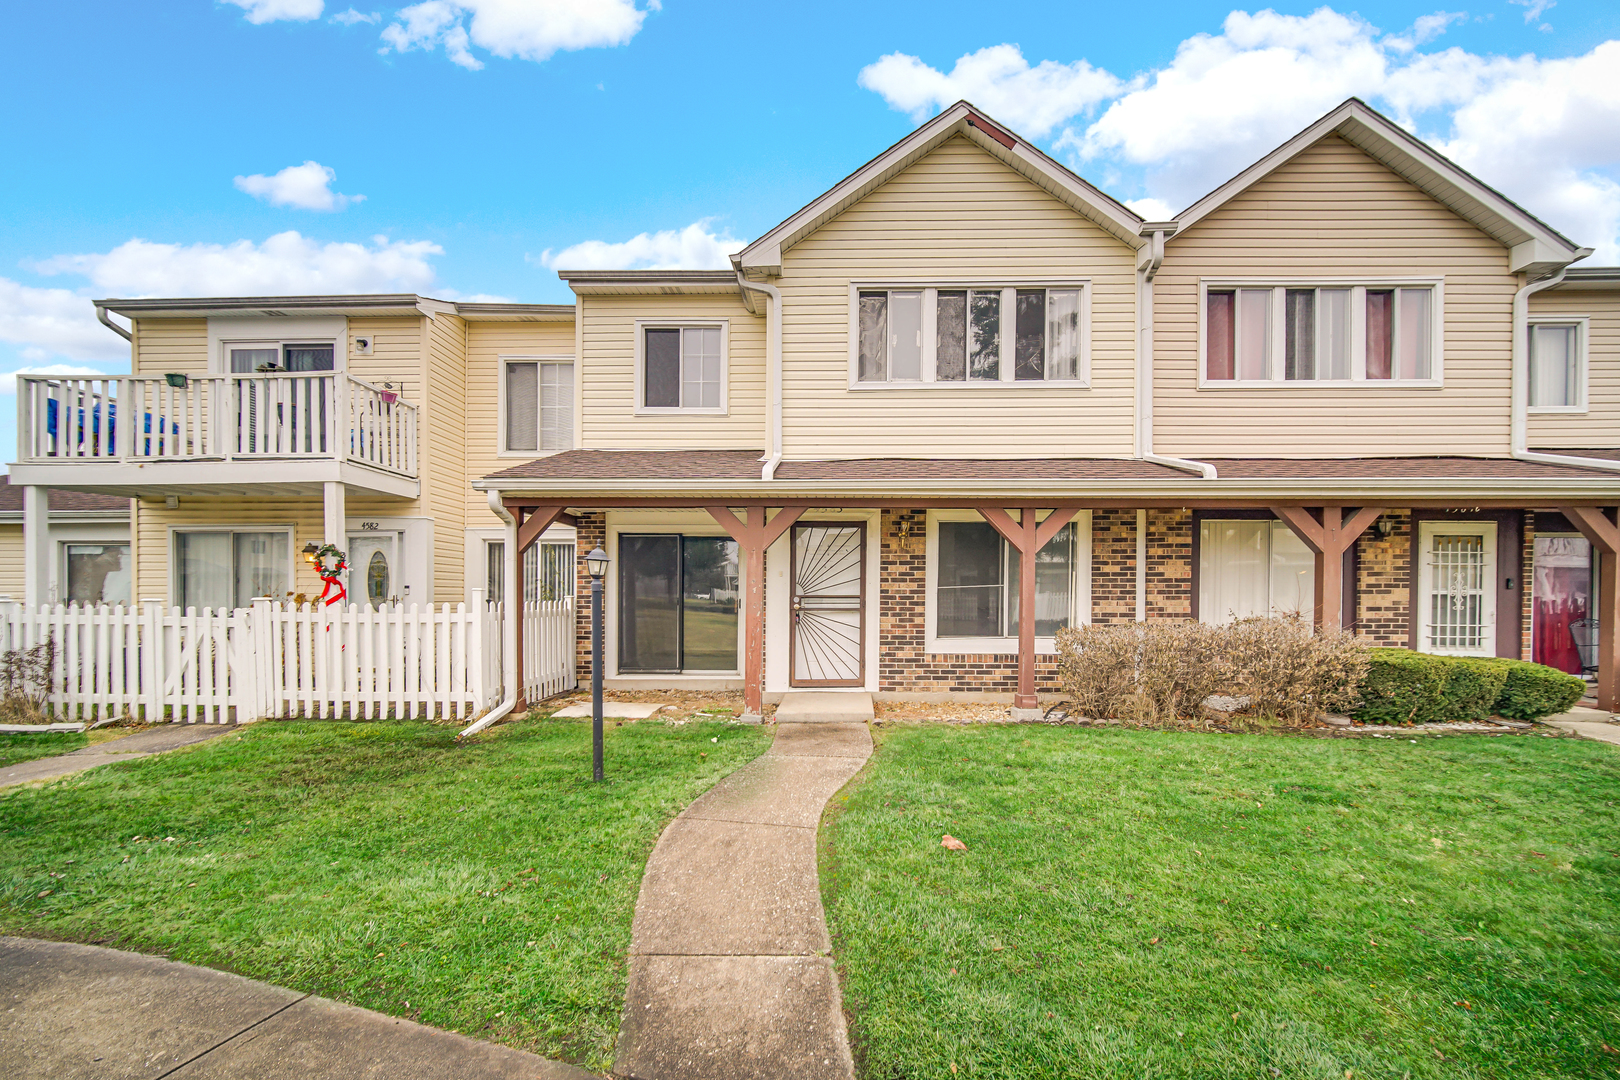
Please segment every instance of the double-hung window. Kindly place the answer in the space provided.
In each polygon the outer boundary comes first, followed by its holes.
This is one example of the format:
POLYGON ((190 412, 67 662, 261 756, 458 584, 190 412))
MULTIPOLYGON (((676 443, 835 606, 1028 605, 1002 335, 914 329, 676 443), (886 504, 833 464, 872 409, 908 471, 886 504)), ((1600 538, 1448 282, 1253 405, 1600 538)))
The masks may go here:
POLYGON ((1084 286, 942 286, 937 287, 853 288, 853 383, 862 386, 934 384, 963 386, 1037 382, 1083 384, 1088 376, 1086 290, 1084 286))
POLYGON ((1529 404, 1531 409, 1540 412, 1583 412, 1586 408, 1586 351, 1587 319, 1533 320, 1528 326, 1530 369, 1529 404))
POLYGON ((209 530, 175 530, 174 539, 175 596, 180 607, 227 609, 248 607, 256 596, 284 599, 289 587, 291 538, 288 530, 209 530))
POLYGON ((1211 624, 1223 624, 1238 619, 1298 613, 1308 616, 1315 610, 1314 555, 1283 521, 1262 519, 1204 519, 1199 527, 1199 621, 1211 624))
POLYGON ((1438 379, 1439 284, 1393 285, 1324 283, 1291 285, 1207 284, 1204 295, 1204 384, 1210 386, 1249 385, 1285 386, 1309 383, 1429 384, 1438 379))
MULTIPOLYGON (((928 633, 930 652, 960 652, 1015 651, 1020 619, 1021 555, 991 525, 976 514, 944 511, 932 515, 928 560, 929 600, 928 633)), ((1036 556, 1035 632, 1038 639, 1051 639, 1059 628, 1085 621, 1089 605, 1089 517, 1082 515, 1059 530, 1036 556)))
POLYGON ((726 412, 726 366, 727 326, 722 323, 686 324, 646 324, 638 325, 638 411, 654 413, 688 412, 718 414, 726 412))
POLYGON ((572 361, 504 359, 505 394, 503 451, 519 453, 571 449, 573 445, 574 367, 572 361))

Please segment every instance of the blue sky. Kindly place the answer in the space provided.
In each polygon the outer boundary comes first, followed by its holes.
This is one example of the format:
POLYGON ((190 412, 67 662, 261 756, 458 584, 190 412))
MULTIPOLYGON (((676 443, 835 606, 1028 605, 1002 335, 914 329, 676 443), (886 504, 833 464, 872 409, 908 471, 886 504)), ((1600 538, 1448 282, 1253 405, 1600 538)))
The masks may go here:
POLYGON ((555 267, 713 266, 955 98, 966 97, 1148 216, 1177 211, 1349 94, 1361 95, 1596 252, 1593 262, 1620 263, 1620 4, 1573 0, 1493 0, 1452 10, 1404 3, 1236 8, 1216 3, 742 4, 644 0, 437 0, 401 7, 312 0, 174 0, 142 4, 62 2, 11 6, 0 74, 7 119, 0 158, 0 447, 13 454, 15 371, 127 371, 125 343, 95 323, 88 297, 412 290, 443 297, 567 302, 555 267))

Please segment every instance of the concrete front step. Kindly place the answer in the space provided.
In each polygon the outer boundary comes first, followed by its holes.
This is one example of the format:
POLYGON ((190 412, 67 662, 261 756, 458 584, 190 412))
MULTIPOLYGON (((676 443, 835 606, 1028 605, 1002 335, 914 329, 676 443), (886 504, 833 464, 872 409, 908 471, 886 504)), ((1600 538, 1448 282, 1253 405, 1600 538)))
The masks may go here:
POLYGON ((790 692, 784 696, 775 713, 775 720, 779 723, 814 722, 832 722, 836 723, 869 722, 875 717, 872 694, 863 692, 790 692))

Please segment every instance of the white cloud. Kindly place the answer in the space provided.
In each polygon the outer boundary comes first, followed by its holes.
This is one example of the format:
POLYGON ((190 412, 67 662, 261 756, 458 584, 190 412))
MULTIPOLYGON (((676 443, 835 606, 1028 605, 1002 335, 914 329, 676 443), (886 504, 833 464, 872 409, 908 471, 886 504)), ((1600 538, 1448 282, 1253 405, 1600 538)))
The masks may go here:
POLYGON ((885 56, 860 71, 857 84, 881 95, 894 109, 908 113, 916 123, 964 98, 1031 137, 1044 137, 1057 125, 1118 94, 1123 86, 1118 78, 1081 60, 1066 64, 1048 60, 1031 67, 1016 44, 1001 44, 959 57, 949 74, 929 66, 918 58, 897 52, 885 56))
POLYGON ((324 8, 324 0, 224 0, 245 10, 245 19, 252 24, 262 24, 275 21, 307 21, 319 18, 324 8))
POLYGON ((428 241, 391 241, 385 236, 375 236, 371 245, 349 242, 319 243, 292 230, 268 237, 261 245, 245 239, 229 244, 163 244, 134 238, 105 253, 59 255, 34 267, 42 274, 81 274, 102 294, 129 296, 207 296, 351 293, 428 290, 436 276, 429 257, 444 253, 438 245, 428 241))
POLYGON ((23 285, 10 279, 0 278, 0 341, 23 346, 26 359, 60 356, 81 360, 111 358, 127 352, 127 345, 97 320, 89 298, 64 288, 40 288, 23 285))
POLYGON ((677 269, 730 269, 729 255, 745 247, 748 241, 734 238, 727 229, 717 234, 708 228, 713 219, 702 219, 679 230, 664 230, 654 233, 643 233, 620 243, 591 240, 572 245, 556 252, 544 251, 537 261, 547 268, 570 270, 677 269))
POLYGON ((332 191, 330 186, 336 179, 336 171, 309 159, 301 165, 287 167, 272 176, 260 174, 234 177, 235 188, 273 205, 320 211, 334 211, 344 209, 349 203, 364 201, 365 195, 346 195, 332 191))
MULTIPOLYGON (((49 364, 26 365, 13 371, 0 372, 0 395, 12 395, 16 394, 17 378, 18 374, 92 378, 101 378, 117 373, 108 368, 95 368, 77 365, 53 363, 49 364)), ((121 362, 123 368, 128 369, 128 359, 121 362)))
POLYGON ((347 26, 352 26, 358 24, 377 24, 381 17, 380 12, 362 13, 351 7, 346 10, 332 16, 329 21, 347 26))
POLYGON ((1172 220, 1178 211, 1177 207, 1162 200, 1152 197, 1123 200, 1128 207, 1139 215, 1146 221, 1162 222, 1172 220))
POLYGON ((626 44, 638 32, 647 14, 660 6, 651 1, 646 9, 637 9, 634 0, 426 0, 397 11, 396 20, 382 30, 383 52, 443 47, 449 60, 473 71, 485 66, 469 49, 473 44, 498 57, 542 62, 556 52, 626 44))
MULTIPOLYGON (((1556 0, 1509 0, 1509 3, 1525 7, 1524 23, 1528 24, 1538 21, 1543 13, 1556 5, 1556 0)), ((1544 23, 1539 29, 1550 29, 1544 23)))

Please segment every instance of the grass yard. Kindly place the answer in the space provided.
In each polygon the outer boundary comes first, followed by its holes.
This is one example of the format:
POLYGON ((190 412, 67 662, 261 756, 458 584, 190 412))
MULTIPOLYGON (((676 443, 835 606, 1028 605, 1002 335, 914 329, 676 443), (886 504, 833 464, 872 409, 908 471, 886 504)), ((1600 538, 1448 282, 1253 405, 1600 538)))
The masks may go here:
POLYGON ((590 783, 590 723, 529 719, 497 728, 457 747, 453 727, 414 723, 262 723, 192 749, 141 761, 109 765, 43 788, 0 791, 0 932, 107 944, 214 967, 602 1069, 609 1065, 622 1004, 631 919, 645 860, 667 820, 718 779, 766 749, 769 731, 721 722, 608 724, 605 752, 607 782, 590 783))
POLYGON ((1343 740, 1014 726, 903 726, 884 728, 867 770, 830 805, 822 830, 822 886, 861 1075, 869 1080, 932 1077, 1526 1078, 1620 1076, 1620 754, 1610 745, 1530 736, 1343 740), (965 853, 941 848, 946 832, 966 842, 965 853))
POLYGON ((43 732, 18 734, 0 733, 0 768, 44 757, 54 756, 83 748, 89 741, 85 734, 68 732, 43 732))

